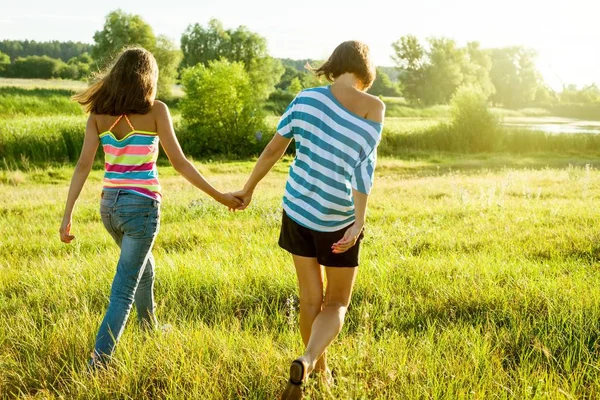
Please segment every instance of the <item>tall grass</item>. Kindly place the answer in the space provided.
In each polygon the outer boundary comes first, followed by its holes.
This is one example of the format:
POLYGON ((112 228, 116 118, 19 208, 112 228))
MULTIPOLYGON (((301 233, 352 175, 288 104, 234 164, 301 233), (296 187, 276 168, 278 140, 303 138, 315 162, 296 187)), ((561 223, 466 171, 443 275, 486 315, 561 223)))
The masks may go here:
POLYGON ((0 158, 10 163, 26 161, 31 162, 59 162, 74 161, 78 159, 82 144, 85 130, 85 117, 52 116, 54 117, 35 117, 0 119, 0 158))
POLYGON ((84 115, 83 109, 76 103, 70 99, 74 92, 63 89, 26 89, 15 87, 0 87, 0 117, 29 116, 75 115, 84 115))
MULTIPOLYGON (((360 270, 345 329, 327 355, 339 376, 332 391, 310 384, 307 397, 321 399, 597 398, 600 394, 600 371, 597 367, 600 325, 597 214, 597 202, 600 197, 600 172, 593 167, 512 168, 509 158, 503 168, 492 168, 483 160, 476 169, 463 170, 455 164, 381 159, 372 195, 360 270)), ((248 212, 231 214, 199 194, 170 168, 159 168, 164 191, 161 229, 155 249, 159 321, 175 325, 171 332, 146 335, 129 324, 110 370, 88 375, 84 367, 105 307, 119 249, 102 227, 97 213, 101 172, 94 170, 78 204, 73 229, 77 238, 71 247, 59 243, 57 231, 71 169, 59 168, 4 171, 0 179, 0 206, 0 398, 139 399, 171 398, 250 399, 276 398, 285 383, 288 363, 303 350, 298 330, 298 303, 295 277, 290 257, 276 246, 281 200, 288 158, 259 187, 248 212), (20 172, 20 179, 3 179, 20 172)), ((243 184, 252 163, 206 163, 198 166, 220 189, 235 189, 243 184)))

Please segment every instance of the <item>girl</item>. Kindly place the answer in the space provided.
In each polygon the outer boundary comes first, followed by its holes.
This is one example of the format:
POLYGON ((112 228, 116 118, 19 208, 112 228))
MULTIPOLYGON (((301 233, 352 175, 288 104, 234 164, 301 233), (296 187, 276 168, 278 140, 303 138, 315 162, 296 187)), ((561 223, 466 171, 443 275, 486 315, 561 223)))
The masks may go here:
POLYGON ((373 183, 377 146, 380 140, 385 109, 384 102, 365 92, 375 79, 375 72, 367 46, 357 41, 347 41, 338 46, 326 62, 314 72, 319 76, 325 76, 333 85, 304 90, 291 103, 281 119, 275 136, 262 153, 243 190, 235 193, 247 206, 257 185, 284 153, 293 138, 296 144, 296 158, 291 166, 283 200, 283 220, 278 244, 292 254, 299 283, 300 299, 300 331, 306 348, 304 354, 291 363, 289 380, 281 399, 299 399, 302 395, 301 385, 312 371, 323 373, 329 382, 331 374, 326 363, 325 352, 342 328, 357 272, 360 245, 366 214, 368 196, 373 183), (327 279, 326 293, 323 299, 323 265, 327 279))
POLYGON ((102 222, 121 249, 115 277, 112 284, 109 305, 96 337, 95 347, 90 362, 91 367, 102 365, 108 361, 122 332, 133 304, 135 303, 139 323, 145 330, 157 327, 153 294, 154 274, 154 259, 151 252, 156 236, 159 231, 161 192, 156 165, 159 141, 174 168, 195 186, 231 209, 239 207, 241 202, 230 194, 223 194, 211 186, 184 155, 175 136, 169 110, 165 104, 155 99, 158 75, 158 67, 152 54, 143 48, 131 48, 123 51, 106 73, 86 90, 74 96, 75 100, 85 106, 89 114, 82 151, 72 178, 60 231, 61 240, 68 244, 75 238, 71 233, 73 208, 91 169, 98 145, 102 143, 105 155, 105 170, 100 210, 102 222))

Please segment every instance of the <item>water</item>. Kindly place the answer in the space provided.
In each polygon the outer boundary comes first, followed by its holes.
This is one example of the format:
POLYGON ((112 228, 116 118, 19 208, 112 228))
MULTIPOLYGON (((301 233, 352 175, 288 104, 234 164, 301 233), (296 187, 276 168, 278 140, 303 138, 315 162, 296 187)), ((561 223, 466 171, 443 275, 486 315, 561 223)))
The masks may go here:
POLYGON ((508 127, 523 128, 541 131, 552 134, 577 134, 581 133, 588 134, 600 134, 600 121, 589 121, 552 117, 508 117, 504 119, 504 125, 508 127))

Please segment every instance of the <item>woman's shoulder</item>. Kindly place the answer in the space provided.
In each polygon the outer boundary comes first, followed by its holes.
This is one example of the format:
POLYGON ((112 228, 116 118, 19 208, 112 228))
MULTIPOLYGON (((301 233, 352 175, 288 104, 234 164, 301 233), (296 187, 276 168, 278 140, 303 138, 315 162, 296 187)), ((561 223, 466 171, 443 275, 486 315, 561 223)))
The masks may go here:
POLYGON ((373 111, 376 111, 385 109, 385 103, 377 96, 364 92, 360 92, 360 95, 364 97, 363 98, 366 104, 368 104, 373 111))
POLYGON ((367 109, 367 119, 375 122, 382 123, 384 118, 385 110, 385 103, 378 97, 365 92, 361 92, 361 96, 363 96, 363 100, 365 105, 367 109))
POLYGON ((159 100, 155 100, 152 105, 151 108, 151 112, 157 115, 164 114, 169 112, 169 109, 167 105, 163 102, 159 100))

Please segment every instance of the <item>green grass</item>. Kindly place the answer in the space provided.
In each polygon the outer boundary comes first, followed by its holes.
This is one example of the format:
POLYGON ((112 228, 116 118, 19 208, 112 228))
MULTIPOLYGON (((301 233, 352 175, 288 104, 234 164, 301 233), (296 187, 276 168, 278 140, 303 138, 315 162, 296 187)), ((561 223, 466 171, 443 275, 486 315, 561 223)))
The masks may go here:
MULTIPOLYGON (((600 197, 600 175, 597 160, 543 157, 515 158, 508 155, 457 156, 434 153, 409 160, 383 159, 379 161, 376 183, 371 199, 362 263, 345 328, 328 355, 339 375, 338 384, 331 394, 309 385, 308 397, 329 399, 596 398, 600 395, 598 356, 600 321, 600 285, 597 208, 600 197)), ((118 250, 101 225, 98 212, 101 171, 94 170, 77 206, 73 230, 78 239, 69 246, 60 243, 57 232, 71 171, 69 166, 0 171, 0 325, 0 398, 88 399, 175 398, 229 399, 233 398, 274 399, 284 385, 288 363, 302 351, 297 324, 297 288, 290 257, 276 245, 288 158, 262 183, 249 210, 231 214, 196 191, 170 168, 159 168, 164 189, 161 231, 155 246, 158 312, 161 322, 175 325, 171 333, 144 335, 132 324, 127 328, 111 369, 97 375, 87 375, 83 369, 105 308, 118 250)), ((218 188, 234 189, 242 185, 252 166, 249 162, 198 164, 218 188)))
POLYGON ((29 116, 44 116, 83 115, 84 111, 80 105, 70 99, 75 92, 64 89, 25 89, 17 87, 0 87, 0 117, 29 116))
POLYGON ((0 158, 9 163, 22 162, 30 163, 76 161, 80 152, 84 137, 86 117, 82 115, 77 116, 16 117, 0 119, 0 158))

